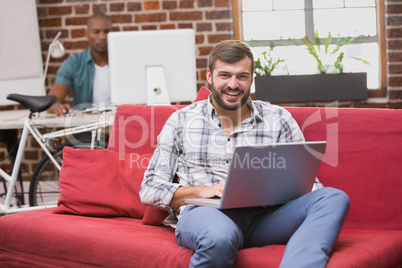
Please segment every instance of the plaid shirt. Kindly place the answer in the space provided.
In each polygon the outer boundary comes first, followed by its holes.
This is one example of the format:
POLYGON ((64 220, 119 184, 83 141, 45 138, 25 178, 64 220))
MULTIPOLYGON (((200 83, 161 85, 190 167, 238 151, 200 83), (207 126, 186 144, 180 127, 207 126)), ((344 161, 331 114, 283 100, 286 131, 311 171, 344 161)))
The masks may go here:
MULTIPOLYGON (((191 186, 210 185, 225 183, 235 146, 240 145, 270 144, 275 143, 302 142, 304 137, 298 125, 289 112, 280 107, 259 101, 248 100, 247 104, 250 108, 251 117, 240 123, 228 137, 223 130, 221 121, 210 101, 205 100, 195 103, 173 113, 165 124, 158 138, 158 144, 144 176, 140 191, 141 200, 144 204, 153 206, 169 211, 170 215, 163 223, 174 227, 180 215, 184 210, 185 206, 175 210, 169 207, 172 197, 179 186, 191 186), (172 181, 177 175, 178 183, 172 181)), ((322 188, 321 184, 316 180, 317 187, 322 188)))

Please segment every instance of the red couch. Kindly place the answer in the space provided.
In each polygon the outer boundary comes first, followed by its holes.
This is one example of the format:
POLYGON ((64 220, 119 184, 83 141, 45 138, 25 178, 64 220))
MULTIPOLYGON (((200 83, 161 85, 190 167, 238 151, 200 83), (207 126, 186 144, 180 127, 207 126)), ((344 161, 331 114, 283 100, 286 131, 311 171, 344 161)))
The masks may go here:
MULTIPOLYGON (((0 267, 87 267, 92 266, 115 267, 187 267, 193 252, 178 246, 172 228, 160 225, 166 213, 140 204, 138 193, 143 173, 156 145, 156 138, 168 116, 182 106, 145 106, 123 105, 118 108, 107 150, 66 149, 60 180, 61 196, 57 208, 18 213, 0 217, 0 267)), ((402 110, 372 109, 302 108, 287 108, 299 124, 308 140, 328 140, 328 148, 318 176, 323 184, 344 190, 350 196, 351 208, 327 267, 402 267, 402 193, 401 174, 402 152, 402 110)), ((285 245, 271 245, 263 247, 240 250, 234 267, 278 267, 285 245)))

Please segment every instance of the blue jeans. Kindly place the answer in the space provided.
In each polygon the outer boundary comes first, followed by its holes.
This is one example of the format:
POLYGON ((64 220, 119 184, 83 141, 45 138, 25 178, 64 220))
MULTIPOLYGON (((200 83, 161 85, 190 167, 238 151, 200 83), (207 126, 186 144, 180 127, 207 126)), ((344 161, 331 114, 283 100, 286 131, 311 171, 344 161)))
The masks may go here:
POLYGON ((206 207, 187 207, 177 224, 176 231, 176 237, 179 245, 193 250, 194 254, 191 259, 190 267, 232 267, 237 255, 237 251, 243 248, 256 247, 274 244, 287 244, 280 267, 325 267, 330 256, 349 208, 349 198, 344 192, 333 188, 325 187, 309 193, 284 205, 271 207, 262 207, 231 209, 220 210, 206 207))

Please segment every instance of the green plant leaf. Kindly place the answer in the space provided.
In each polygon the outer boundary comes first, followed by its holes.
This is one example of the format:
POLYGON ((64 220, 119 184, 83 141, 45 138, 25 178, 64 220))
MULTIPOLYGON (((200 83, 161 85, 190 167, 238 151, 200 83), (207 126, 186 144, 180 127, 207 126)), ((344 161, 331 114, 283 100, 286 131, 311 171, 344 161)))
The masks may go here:
POLYGON ((327 38, 326 37, 325 48, 325 54, 328 54, 328 49, 332 41, 332 37, 329 31, 327 38))
MULTIPOLYGON (((353 42, 357 37, 338 37, 336 41, 334 42, 330 32, 329 32, 324 44, 325 52, 324 54, 320 53, 321 39, 319 36, 318 31, 315 31, 314 36, 314 43, 306 36, 300 40, 296 40, 297 45, 305 45, 309 54, 313 56, 317 63, 317 66, 320 73, 327 73, 331 65, 323 64, 323 57, 329 57, 333 55, 337 55, 336 59, 333 65, 335 69, 333 72, 336 73, 343 73, 344 69, 343 65, 344 53, 339 51, 341 48, 353 42), (332 43, 336 44, 335 47, 331 52, 329 48, 332 43)), ((363 60, 355 57, 350 58, 361 61, 365 64, 369 64, 369 62, 363 60)))

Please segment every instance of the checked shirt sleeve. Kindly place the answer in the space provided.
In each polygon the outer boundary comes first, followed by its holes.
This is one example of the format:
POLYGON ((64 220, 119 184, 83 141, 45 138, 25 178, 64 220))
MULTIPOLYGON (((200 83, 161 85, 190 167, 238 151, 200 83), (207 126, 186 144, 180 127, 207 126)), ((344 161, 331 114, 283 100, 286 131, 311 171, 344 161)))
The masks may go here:
POLYGON ((140 191, 140 199, 143 204, 157 207, 165 210, 169 210, 169 204, 175 192, 180 185, 172 182, 177 168, 179 151, 177 145, 176 138, 178 119, 177 113, 174 113, 166 122, 158 138, 158 144, 144 176, 140 191))

